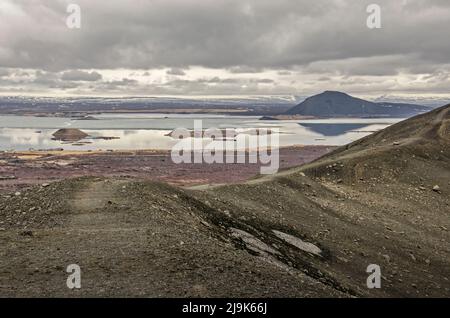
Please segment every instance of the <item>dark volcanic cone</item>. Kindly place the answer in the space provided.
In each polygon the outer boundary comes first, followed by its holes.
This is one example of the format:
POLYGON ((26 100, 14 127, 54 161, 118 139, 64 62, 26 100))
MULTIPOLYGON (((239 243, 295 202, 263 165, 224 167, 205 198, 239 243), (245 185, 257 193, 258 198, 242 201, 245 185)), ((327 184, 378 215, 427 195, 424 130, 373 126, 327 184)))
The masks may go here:
POLYGON ((60 129, 53 134, 55 140, 68 141, 78 141, 87 137, 89 135, 84 132, 78 129, 74 129, 72 128, 70 129, 60 129))

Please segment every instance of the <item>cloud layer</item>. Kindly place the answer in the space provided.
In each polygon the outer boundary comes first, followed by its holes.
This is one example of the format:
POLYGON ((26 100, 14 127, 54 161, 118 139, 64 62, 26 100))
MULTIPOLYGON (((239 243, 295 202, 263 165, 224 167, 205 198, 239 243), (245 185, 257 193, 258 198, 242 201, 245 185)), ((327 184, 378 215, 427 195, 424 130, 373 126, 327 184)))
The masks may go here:
POLYGON ((450 81, 450 42, 447 37, 450 19, 450 2, 446 0, 407 0, 399 1, 377 0, 382 10, 382 29, 370 29, 366 27, 367 5, 375 1, 327 0, 216 0, 212 1, 194 0, 77 1, 1 0, 0 8, 0 82, 3 92, 59 92, 93 94, 190 94, 306 94, 326 89, 339 89, 370 94, 396 93, 415 94, 447 94, 450 81), (74 2, 79 3, 81 10, 81 29, 69 29, 65 24, 67 4, 74 2))

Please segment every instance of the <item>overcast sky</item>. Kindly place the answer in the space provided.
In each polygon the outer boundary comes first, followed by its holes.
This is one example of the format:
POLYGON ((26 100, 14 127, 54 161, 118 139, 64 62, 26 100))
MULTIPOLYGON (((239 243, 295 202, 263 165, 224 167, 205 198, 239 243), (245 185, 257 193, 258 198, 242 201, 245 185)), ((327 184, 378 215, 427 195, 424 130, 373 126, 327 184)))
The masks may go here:
POLYGON ((365 1, 343 0, 150 0, 0 0, 0 94, 83 95, 268 95, 280 94, 307 95, 327 90, 339 90, 358 95, 432 96, 450 96, 450 0, 375 0, 365 1), (366 24, 368 14, 365 9, 373 2, 381 6, 382 29, 369 29, 366 24), (81 29, 69 29, 66 24, 68 3, 77 3, 81 9, 81 29))

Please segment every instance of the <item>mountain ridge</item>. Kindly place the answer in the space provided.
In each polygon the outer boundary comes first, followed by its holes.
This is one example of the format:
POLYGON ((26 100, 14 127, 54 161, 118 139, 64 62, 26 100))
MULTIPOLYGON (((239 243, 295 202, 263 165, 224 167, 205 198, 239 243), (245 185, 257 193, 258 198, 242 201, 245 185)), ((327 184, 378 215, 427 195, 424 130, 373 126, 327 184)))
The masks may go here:
POLYGON ((379 102, 373 102, 358 98, 342 92, 328 90, 319 94, 309 97, 302 102, 287 111, 282 115, 295 115, 321 117, 410 117, 431 110, 429 107, 414 104, 379 102))

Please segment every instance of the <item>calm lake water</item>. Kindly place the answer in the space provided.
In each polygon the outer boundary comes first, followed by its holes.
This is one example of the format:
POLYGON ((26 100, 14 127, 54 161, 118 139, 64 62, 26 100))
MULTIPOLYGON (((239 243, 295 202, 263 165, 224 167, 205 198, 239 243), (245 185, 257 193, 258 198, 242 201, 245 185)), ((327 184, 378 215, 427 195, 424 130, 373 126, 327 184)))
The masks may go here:
POLYGON ((259 117, 215 115, 145 114, 101 114, 94 117, 98 120, 76 120, 69 118, 64 118, 0 115, 0 150, 20 150, 62 148, 66 150, 75 150, 164 149, 170 149, 178 141, 166 135, 174 129, 179 128, 194 129, 194 120, 202 120, 202 128, 234 128, 242 130, 253 128, 278 128, 280 132, 279 136, 280 146, 301 145, 343 145, 358 139, 397 122, 402 119, 330 119, 275 121, 260 121, 259 117), (87 138, 80 141, 87 144, 69 143, 52 140, 52 134, 60 128, 78 128, 93 137, 118 137, 118 139, 107 140, 87 138))

